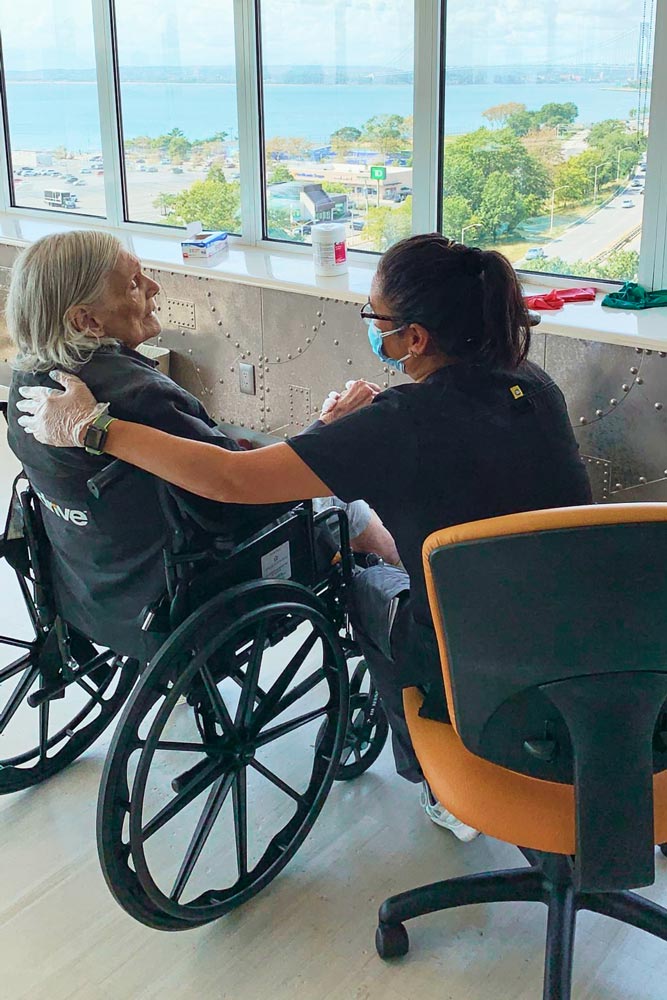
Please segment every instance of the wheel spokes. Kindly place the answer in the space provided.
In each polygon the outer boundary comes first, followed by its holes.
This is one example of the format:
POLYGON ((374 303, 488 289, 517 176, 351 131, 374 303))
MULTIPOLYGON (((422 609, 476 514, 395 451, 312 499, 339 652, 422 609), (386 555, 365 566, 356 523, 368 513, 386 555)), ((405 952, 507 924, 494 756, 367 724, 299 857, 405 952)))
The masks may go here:
POLYGON ((242 767, 237 774, 233 786, 233 809, 238 878, 242 881, 248 875, 248 869, 247 865, 248 859, 247 812, 247 777, 246 768, 242 767))
POLYGON ((307 657, 313 648, 318 638, 318 633, 314 629, 305 640, 269 690, 252 719, 253 728, 257 731, 268 721, 276 716, 274 709, 279 703, 307 657))
POLYGON ((268 628, 268 621, 264 618, 259 624, 252 646, 245 674, 245 678, 234 721, 236 727, 246 728, 250 723, 254 709, 262 657, 264 651, 268 628))
POLYGON ((0 670, 0 683, 2 683, 24 670, 30 665, 32 657, 30 653, 17 659, 0 670))
MULTIPOLYGON (((306 695, 326 678, 326 674, 324 668, 319 668, 298 684, 286 695, 273 706, 273 709, 261 723, 263 725, 272 720, 277 718, 297 701, 306 695)), ((253 732, 256 732, 258 727, 253 726, 253 732)))
POLYGON ((262 733, 254 739, 255 746, 258 748, 262 747, 275 740, 327 714, 329 710, 328 706, 322 706, 303 715, 276 726, 262 733))
POLYGON ((143 843, 152 836, 183 809, 220 776, 220 769, 224 766, 219 759, 212 760, 199 771, 189 784, 175 795, 173 799, 158 812, 141 830, 141 839, 143 843))
POLYGON ((217 720, 222 727, 223 731, 235 736, 237 731, 235 725, 213 678, 207 666, 202 666, 199 671, 203 681, 205 689, 209 697, 213 711, 217 720))
POLYGON ((39 706, 39 750, 40 762, 42 763, 46 760, 48 747, 48 733, 49 723, 50 703, 48 700, 39 706))
POLYGON ((218 815, 234 782, 235 776, 233 772, 221 776, 211 790, 185 854, 184 858, 170 894, 171 899, 178 901, 181 896, 204 847, 218 815))
POLYGON ((27 668, 23 677, 13 692, 3 710, 0 714, 0 734, 4 731, 27 695, 39 672, 37 665, 32 665, 27 668))
POLYGON ((305 800, 305 796, 299 793, 264 765, 255 759, 250 761, 250 765, 268 780, 298 803, 302 805, 305 800))

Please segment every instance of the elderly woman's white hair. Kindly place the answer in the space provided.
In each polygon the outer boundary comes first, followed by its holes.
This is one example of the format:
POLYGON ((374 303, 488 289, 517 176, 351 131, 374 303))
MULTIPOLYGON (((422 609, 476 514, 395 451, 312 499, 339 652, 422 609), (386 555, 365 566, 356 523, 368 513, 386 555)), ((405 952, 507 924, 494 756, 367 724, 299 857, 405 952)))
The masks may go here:
POLYGON ((90 230, 54 234, 38 240, 20 254, 13 267, 5 312, 9 334, 18 351, 13 367, 25 371, 49 371, 55 368, 76 370, 102 345, 116 342, 111 338, 104 338, 88 330, 78 330, 71 321, 72 314, 76 307, 93 305, 103 295, 109 272, 113 270, 122 247, 116 238, 104 232, 90 230))

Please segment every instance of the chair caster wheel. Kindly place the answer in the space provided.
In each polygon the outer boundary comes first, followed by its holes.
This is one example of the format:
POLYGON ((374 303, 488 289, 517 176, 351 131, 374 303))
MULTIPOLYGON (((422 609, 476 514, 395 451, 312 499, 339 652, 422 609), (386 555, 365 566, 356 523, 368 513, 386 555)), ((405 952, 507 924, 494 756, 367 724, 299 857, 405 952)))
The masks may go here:
POLYGON ((659 845, 661 851, 663 855, 667 856, 667 843, 665 843, 659 845))
POLYGON ((403 924, 392 925, 384 923, 379 923, 376 931, 375 940, 376 949, 379 956, 383 959, 396 958, 401 957, 407 954, 409 950, 409 938, 406 930, 403 924))

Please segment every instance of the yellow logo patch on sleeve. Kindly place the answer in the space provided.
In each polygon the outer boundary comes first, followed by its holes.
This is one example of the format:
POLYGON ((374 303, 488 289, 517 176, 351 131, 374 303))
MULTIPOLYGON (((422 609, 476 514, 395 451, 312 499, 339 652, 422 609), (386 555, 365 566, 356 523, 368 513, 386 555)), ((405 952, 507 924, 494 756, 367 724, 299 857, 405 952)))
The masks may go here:
POLYGON ((509 390, 512 395, 514 399, 521 399, 524 395, 523 391, 519 385, 513 385, 509 390))

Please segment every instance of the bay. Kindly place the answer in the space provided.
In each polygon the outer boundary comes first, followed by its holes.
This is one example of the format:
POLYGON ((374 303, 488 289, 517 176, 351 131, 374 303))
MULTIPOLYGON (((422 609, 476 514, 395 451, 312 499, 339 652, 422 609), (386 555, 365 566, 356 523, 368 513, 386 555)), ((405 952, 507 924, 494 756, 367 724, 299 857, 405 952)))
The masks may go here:
MULTIPOLYGON (((325 145, 333 131, 347 125, 359 127, 373 115, 394 114, 405 116, 413 114, 413 91, 410 85, 351 84, 335 85, 290 84, 268 84, 264 93, 265 131, 267 138, 282 136, 300 137, 316 145, 325 145)), ((101 150, 97 93, 94 83, 46 82, 12 82, 7 85, 10 130, 13 149, 47 151, 63 145, 73 152, 91 152, 101 150)), ((237 135, 236 87, 231 84, 173 83, 129 83, 122 86, 122 102, 125 136, 159 135, 179 127, 189 139, 201 139, 223 130, 234 140, 237 135)), ((526 104, 530 111, 548 102, 573 102, 579 107, 579 123, 588 124, 608 118, 627 118, 631 108, 637 108, 638 92, 612 89, 605 83, 579 83, 574 81, 555 84, 477 84, 448 86, 446 90, 445 133, 460 134, 487 124, 481 113, 492 105, 513 101, 526 104)))

